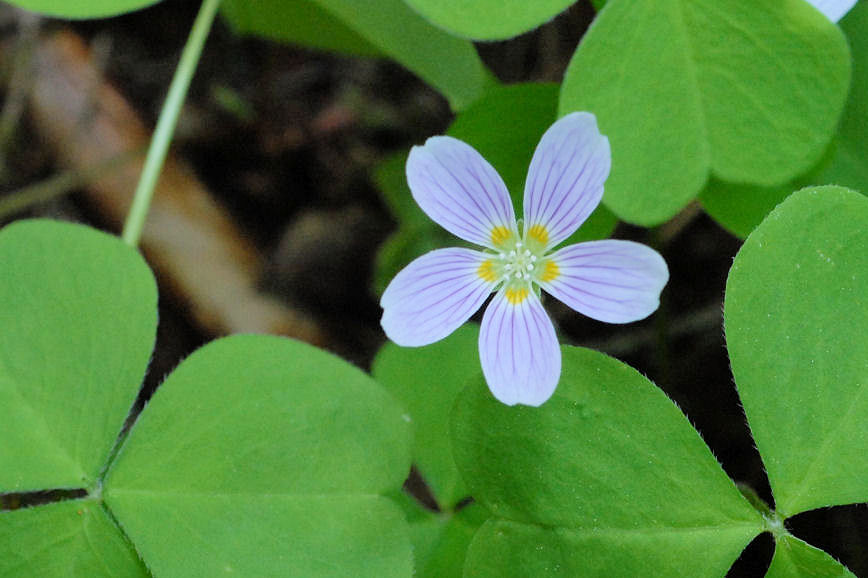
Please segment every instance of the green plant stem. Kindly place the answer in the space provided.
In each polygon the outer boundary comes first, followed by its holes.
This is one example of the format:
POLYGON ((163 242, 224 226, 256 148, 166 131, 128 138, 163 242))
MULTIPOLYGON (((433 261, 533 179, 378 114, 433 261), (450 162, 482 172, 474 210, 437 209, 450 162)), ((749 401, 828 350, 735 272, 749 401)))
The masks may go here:
POLYGON ((124 227, 122 238, 128 244, 134 247, 138 244, 151 202, 156 184, 167 154, 174 132, 179 114, 217 10, 220 0, 204 0, 192 28, 171 84, 150 145, 141 176, 136 189, 133 202, 124 227))
POLYGON ((71 170, 50 177, 44 180, 3 195, 0 199, 0 220, 5 219, 36 204, 41 203, 62 196, 101 178, 122 167, 139 156, 144 150, 136 149, 109 158, 94 165, 80 170, 71 170))
POLYGON ((0 182, 5 183, 9 175, 7 161, 8 150, 14 138, 25 109, 27 98, 31 88, 31 63, 39 29, 40 19, 32 14, 23 12, 19 17, 20 27, 19 36, 14 48, 10 74, 8 79, 4 79, 7 87, 7 92, 0 117, 0 182))

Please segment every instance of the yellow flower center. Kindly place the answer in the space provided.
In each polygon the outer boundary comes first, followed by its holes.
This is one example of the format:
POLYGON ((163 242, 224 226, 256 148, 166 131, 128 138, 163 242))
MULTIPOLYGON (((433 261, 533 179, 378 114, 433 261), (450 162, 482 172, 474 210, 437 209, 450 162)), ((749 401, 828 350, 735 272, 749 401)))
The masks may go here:
POLYGON ((520 287, 522 288, 507 288, 505 292, 506 299, 512 304, 515 305, 519 304, 527 298, 529 291, 527 288, 520 287))
POLYGON ((494 263, 490 259, 483 262, 480 266, 477 272, 480 277, 486 281, 491 282, 495 281, 498 277, 494 270, 494 263))
POLYGON ((527 235, 528 239, 531 239, 537 242, 544 247, 548 242, 549 235, 547 229, 543 225, 539 224, 535 224, 528 229, 527 235))
POLYGON ((500 247, 506 244, 512 237, 512 233, 507 227, 501 226, 497 226, 492 229, 491 236, 491 240, 493 245, 500 247))
POLYGON ((556 262, 552 260, 547 260, 542 268, 542 272, 539 278, 541 282, 548 282, 553 280, 557 278, 560 274, 559 268, 556 262))
POLYGON ((555 262, 545 257, 545 248, 549 238, 548 230, 542 224, 535 224, 524 232, 520 240, 508 228, 500 226, 493 228, 491 235, 492 242, 500 252, 491 254, 489 258, 482 262, 477 271, 478 276, 487 282, 492 283, 496 282, 505 289, 505 297, 513 306, 522 303, 529 295, 535 283, 554 281, 561 273, 555 262))

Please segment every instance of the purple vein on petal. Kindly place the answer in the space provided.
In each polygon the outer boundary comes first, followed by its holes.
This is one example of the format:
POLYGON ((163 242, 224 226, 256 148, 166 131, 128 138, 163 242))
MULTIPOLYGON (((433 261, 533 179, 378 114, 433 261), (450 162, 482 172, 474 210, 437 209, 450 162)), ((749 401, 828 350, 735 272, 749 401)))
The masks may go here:
POLYGON ((564 220, 570 217, 573 221, 562 228, 577 227, 587 218, 591 211, 585 212, 593 202, 595 209, 601 196, 602 184, 598 189, 590 190, 587 183, 597 179, 597 173, 587 170, 590 163, 597 160, 589 156, 586 160, 582 170, 570 185, 570 189, 579 188, 579 180, 585 181, 581 184, 580 192, 576 195, 578 202, 568 210, 561 211, 562 206, 569 196, 563 195, 560 205, 551 213, 552 217, 559 215, 558 219, 549 225, 550 229, 560 231, 564 220))
MULTIPOLYGON (((550 163, 547 173, 543 190, 537 194, 541 202, 543 197, 545 197, 545 206, 543 206, 537 216, 541 218, 549 212, 549 208, 553 200, 556 196, 554 193, 559 190, 559 185, 565 174, 567 167, 573 163, 578 155, 582 152, 578 146, 571 152, 569 161, 566 162, 563 167, 559 167, 560 171, 557 177, 557 181, 549 189, 548 184, 551 173, 555 168, 554 163, 550 163)), ((581 177, 590 159, 590 155, 585 160, 582 170, 578 173, 576 181, 581 177)), ((566 199, 567 195, 562 195, 560 200, 562 204, 566 199)))
POLYGON ((481 178, 477 172, 477 167, 473 165, 467 164, 466 169, 483 190, 488 191, 490 199, 501 222, 500 224, 509 225, 514 219, 511 203, 507 206, 504 201, 509 201, 508 195, 499 195, 495 193, 492 198, 491 192, 498 190, 499 185, 491 179, 493 178, 489 171, 483 171, 488 181, 489 187, 484 186, 481 178))
POLYGON ((384 311, 381 323, 388 336, 399 345, 415 346, 430 343, 446 336, 463 323, 480 307, 493 288, 493 284, 478 276, 478 267, 487 257, 482 253, 464 248, 452 248, 435 250, 415 260, 398 274, 384 291, 381 302, 384 311))
POLYGON ((602 197, 603 187, 610 163, 607 139, 598 132, 594 117, 587 113, 574 113, 561 119, 550 128, 542 138, 532 161, 527 185, 525 191, 525 220, 533 224, 540 223, 548 229, 548 247, 555 246, 577 229, 596 207, 602 197))
MULTIPOLYGON (((440 182, 431 180, 435 186, 442 192, 444 197, 451 202, 446 204, 441 198, 437 197, 431 199, 440 209, 454 217, 458 221, 465 227, 465 232, 472 238, 462 237, 468 240, 474 240, 475 236, 487 233, 488 224, 480 217, 482 213, 478 203, 468 194, 469 200, 475 204, 478 212, 458 212, 455 207, 464 207, 464 199, 455 195, 440 182), (472 221, 467 218, 468 214, 473 216, 472 221)), ((459 187, 467 192, 463 185, 459 183, 459 187)))
POLYGON ((471 242, 491 247, 491 230, 497 226, 506 226, 514 230, 514 214, 506 187, 493 167, 471 146, 451 137, 431 137, 423 147, 414 147, 408 160, 407 171, 408 181, 417 202, 430 217, 452 232, 471 242))

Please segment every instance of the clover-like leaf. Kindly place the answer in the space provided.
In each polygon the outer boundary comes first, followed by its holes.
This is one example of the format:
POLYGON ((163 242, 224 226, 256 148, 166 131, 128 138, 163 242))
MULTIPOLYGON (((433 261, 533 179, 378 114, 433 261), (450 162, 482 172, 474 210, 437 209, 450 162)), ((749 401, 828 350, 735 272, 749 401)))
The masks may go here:
POLYGON ((513 37, 533 29, 549 20, 575 2, 575 0, 535 0, 531 2, 524 0, 404 0, 411 6, 436 25, 455 34, 479 40, 495 40, 513 37))
POLYGON ((411 540, 413 545, 415 566, 414 575, 419 578, 429 578, 456 577, 461 575, 469 543, 480 526, 490 515, 485 508, 476 502, 471 501, 454 510, 436 512, 424 507, 413 497, 402 492, 392 496, 403 508, 409 524, 411 540))
POLYGON ((751 539, 764 528, 761 515, 750 506, 727 477, 690 423, 664 393, 633 369, 605 355, 585 349, 564 347, 562 377, 554 396, 541 408, 503 406, 491 397, 482 379, 472 382, 459 397, 453 413, 452 434, 456 462, 474 496, 496 516, 485 523, 473 539, 465 566, 465 575, 482 576, 607 575, 630 576, 723 575, 751 539))
POLYGON ((758 226, 770 211, 792 193, 794 187, 789 184, 773 187, 729 183, 712 178, 700 194, 699 198, 703 208, 711 217, 732 234, 744 239, 758 226))
POLYGON ((777 204, 784 200, 791 192, 809 185, 824 185, 830 183, 849 187, 862 192, 868 191, 868 3, 861 2, 856 4, 840 23, 840 27, 847 37, 852 55, 852 79, 849 95, 835 139, 821 162, 807 174, 799 177, 790 184, 776 187, 760 187, 755 185, 735 184, 712 179, 700 195, 700 201, 707 212, 717 221, 736 235, 745 238, 777 204))
POLYGON ((462 109, 476 99, 491 80, 471 42, 452 36, 434 27, 401 0, 261 0, 253 3, 242 0, 226 0, 222 13, 238 32, 256 34, 274 39, 367 56, 380 55, 394 59, 441 92, 455 109, 462 109))
POLYGON ((314 0, 295 0, 291 2, 280 0, 259 0, 255 5, 249 2, 236 0, 224 0, 221 5, 221 14, 236 33, 255 35, 277 41, 289 42, 320 49, 361 56, 382 56, 383 52, 338 18, 327 11, 314 0))
POLYGON ((399 507, 385 495, 399 489, 410 467, 409 419, 396 402, 367 375, 329 354, 299 342, 268 336, 233 336, 209 344, 184 361, 161 386, 133 428, 106 477, 104 499, 150 569, 159 576, 271 575, 316 576, 348 575, 382 577, 411 575, 412 559, 406 523, 399 507))
POLYGON ((0 512, 0 577, 74 578, 148 578, 150 574, 98 500, 84 499, 59 502, 37 507, 0 512))
POLYGON ((808 170, 818 161, 829 142, 846 100, 850 69, 847 44, 839 29, 804 0, 609 0, 584 37, 567 70, 561 93, 560 113, 586 109, 596 115, 603 133, 608 135, 613 150, 612 169, 603 201, 621 218, 642 225, 656 225, 674 215, 702 189, 710 174, 728 181, 769 186, 781 184, 808 170))
POLYGON ((831 183, 848 186, 864 193, 868 190, 868 168, 865 161, 868 157, 868 4, 859 1, 838 24, 846 36, 852 52, 852 80, 848 99, 836 137, 834 153, 831 161, 823 166, 819 172, 811 178, 812 184, 826 184, 831 183))
POLYGON ((413 458, 420 473, 428 485, 441 508, 448 509, 467 496, 467 491, 453 460, 448 426, 450 410, 459 391, 470 378, 481 372, 477 353, 479 328, 476 324, 467 324, 442 341, 422 348, 401 347, 391 342, 385 344, 375 358, 372 368, 372 375, 409 409, 415 428, 413 458))
POLYGON ((88 19, 103 18, 131 12, 156 3, 160 0, 77 0, 73 2, 66 2, 55 0, 8 0, 8 2, 29 10, 48 16, 75 19, 88 19))
POLYGON ((416 577, 421 578, 440 578, 454 576, 460 576, 468 550, 468 546, 477 530, 489 515, 483 507, 475 503, 472 503, 454 513, 431 515, 440 518, 436 538, 424 557, 419 557, 417 552, 417 568, 416 577))
POLYGON ((868 408, 868 308, 866 301, 868 265, 868 197, 840 187, 818 187, 795 192, 752 233, 736 257, 727 282, 725 316, 727 343, 735 381, 755 440, 766 467, 779 514, 784 518, 809 509, 868 500, 868 431, 864 426, 868 408))
POLYGON ((774 555, 765 578, 838 578, 855 577, 850 571, 826 553, 791 535, 785 535, 778 538, 774 555))
POLYGON ((65 488, 93 488, 136 396, 151 354, 155 336, 157 291, 153 276, 140 255, 115 237, 78 225, 49 221, 19 221, 0 230, 0 425, 0 492, 19 492, 65 488))

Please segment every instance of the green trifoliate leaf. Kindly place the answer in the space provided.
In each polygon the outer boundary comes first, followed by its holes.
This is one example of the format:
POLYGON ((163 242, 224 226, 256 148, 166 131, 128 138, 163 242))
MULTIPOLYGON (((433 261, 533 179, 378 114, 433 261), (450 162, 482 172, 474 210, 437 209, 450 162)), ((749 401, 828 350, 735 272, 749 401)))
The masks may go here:
POLYGON ((739 493, 685 417, 663 393, 633 369, 613 359, 591 350, 563 347, 563 375, 554 396, 540 408, 503 406, 491 397, 482 379, 471 384, 460 396, 453 412, 452 431, 455 459, 473 495, 495 516, 483 525, 471 544, 464 570, 467 576, 504 576, 591 575, 624 576, 723 575, 753 537, 763 529, 762 518, 739 493))
POLYGON ((548 21, 571 5, 576 0, 535 0, 531 2, 524 0, 406 0, 407 3, 436 25, 458 35, 480 40, 494 40, 510 38, 531 30, 548 21))
POLYGON ((372 375, 408 408, 415 428, 413 458, 420 473, 428 485, 441 508, 450 509, 469 494, 453 461, 448 423, 450 410, 458 393, 470 378, 481 372, 478 354, 478 325, 467 324, 442 341, 420 348, 401 347, 391 342, 386 343, 375 358, 372 370, 372 375))
POLYGON ((491 515, 475 501, 465 505, 456 512, 452 511, 439 513, 423 508, 415 499, 405 495, 395 498, 403 507, 409 523, 414 552, 415 571, 414 576, 421 578, 457 577, 461 575, 469 543, 480 526, 491 515))
POLYGON ((819 187, 798 191, 777 207, 747 239, 735 260, 727 282, 725 310, 726 338, 734 376, 756 444, 764 461, 779 513, 785 517, 813 508, 868 500, 868 430, 865 426, 868 404, 868 315, 865 298, 868 269, 868 197, 840 187, 819 187))
POLYGON ((153 397, 132 430, 105 481, 105 500, 151 570, 157 575, 179 577, 235 574, 245 576, 410 576, 412 559, 406 523, 399 507, 385 495, 399 490, 410 466, 410 419, 392 398, 368 376, 339 359, 307 345, 282 338, 262 336, 236 336, 214 342, 194 353, 174 371, 153 397))
POLYGON ((103 18, 131 12, 158 2, 160 0, 82 0, 70 1, 48 0, 7 0, 12 4, 48 16, 75 19, 88 19, 103 18))
POLYGON ((483 507, 473 502, 456 513, 446 514, 441 514, 437 537, 425 558, 417 557, 417 570, 416 577, 421 578, 440 578, 454 576, 461 576, 469 545, 477 530, 489 515, 483 507))
POLYGON ((90 499, 59 502, 32 508, 0 512, 0 576, 7 578, 145 578, 151 575, 99 502, 90 499))
POLYGON ((761 187, 750 185, 738 185, 713 179, 702 192, 700 198, 704 208, 712 217, 736 235, 745 238, 777 204, 784 200, 792 191, 810 185, 823 185, 832 183, 849 187, 861 192, 868 191, 868 3, 860 2, 855 5, 839 24, 848 39, 853 58, 852 79, 849 96, 836 137, 818 166, 789 184, 776 187, 761 187))
POLYGON ((785 535, 776 540, 776 547, 773 559, 765 578, 839 578, 855 577, 851 572, 825 552, 814 547, 791 535, 785 535))
POLYGON ((236 0, 223 0, 221 7, 222 14, 234 31, 240 34, 250 34, 277 41, 290 42, 314 48, 361 56, 383 56, 383 52, 348 25, 325 9, 315 0, 296 0, 289 2, 282 0, 260 0, 255 3, 236 0))
POLYGON ((704 210, 731 233, 743 239, 747 237, 774 207, 791 194, 795 187, 789 184, 772 187, 762 187, 754 185, 741 185, 729 183, 712 178, 701 192, 699 199, 704 210))
POLYGON ((840 22, 840 27, 847 37, 852 53, 852 80, 848 99, 834 145, 832 160, 821 167, 818 173, 810 177, 811 184, 837 184, 851 187, 864 193, 868 190, 868 3, 858 2, 840 22))
POLYGON ((157 291, 153 276, 140 255, 117 238, 83 226, 49 221, 18 221, 0 231, 0 431, 0 492, 18 492, 62 488, 89 488, 94 485, 137 394, 155 339, 157 291))
POLYGON ((461 109, 476 99, 485 87, 492 81, 478 56, 472 43, 452 36, 433 26, 400 0, 261 0, 252 3, 241 0, 226 0, 223 13, 237 31, 275 39, 364 56, 380 55, 394 59, 441 92, 455 109, 461 109))
POLYGON ((822 155, 831 138, 846 98, 850 70, 847 44, 839 29, 803 0, 609 0, 582 41, 565 75, 560 102, 561 114, 584 109, 597 115, 601 131, 609 137, 613 151, 612 170, 603 201, 621 218, 641 225, 657 225, 675 214, 700 191, 711 173, 726 181, 772 186, 783 183, 810 169, 822 155))

